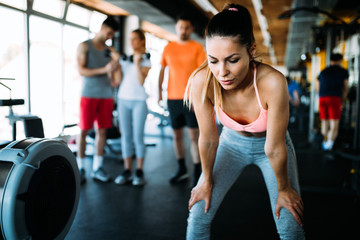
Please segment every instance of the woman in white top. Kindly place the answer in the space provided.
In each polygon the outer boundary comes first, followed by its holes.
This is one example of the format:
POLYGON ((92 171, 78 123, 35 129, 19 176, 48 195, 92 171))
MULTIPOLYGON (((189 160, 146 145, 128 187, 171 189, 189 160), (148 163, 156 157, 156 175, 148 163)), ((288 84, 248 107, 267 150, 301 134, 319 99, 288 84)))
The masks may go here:
POLYGON ((122 71, 122 75, 118 95, 118 110, 120 129, 122 136, 122 150, 124 161, 124 170, 115 180, 115 184, 124 184, 132 182, 133 186, 141 186, 145 184, 143 169, 145 151, 144 136, 144 130, 145 122, 148 111, 146 103, 147 95, 143 86, 144 82, 151 67, 149 54, 146 54, 145 49, 145 37, 144 33, 141 29, 137 29, 131 32, 130 40, 133 51, 133 55, 129 56, 122 56, 120 63, 122 71), (137 168, 133 177, 132 175, 132 158, 134 154, 134 148, 137 161, 137 168))

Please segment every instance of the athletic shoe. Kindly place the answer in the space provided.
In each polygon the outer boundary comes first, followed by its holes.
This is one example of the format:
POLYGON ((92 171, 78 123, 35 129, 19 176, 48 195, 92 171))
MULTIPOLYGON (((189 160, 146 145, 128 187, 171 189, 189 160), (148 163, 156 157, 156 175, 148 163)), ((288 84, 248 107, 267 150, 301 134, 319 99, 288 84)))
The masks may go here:
POLYGON ((98 170, 92 172, 91 177, 95 180, 97 180, 103 182, 108 182, 110 179, 110 177, 101 166, 99 169, 98 167, 98 170))
POLYGON ((143 186, 146 182, 144 178, 143 170, 141 169, 137 169, 132 182, 132 185, 137 186, 143 186))
POLYGON ((328 150, 326 142, 322 142, 321 147, 322 145, 322 150, 327 151, 328 150))
POLYGON ((180 168, 179 166, 178 170, 174 176, 170 178, 170 183, 178 183, 184 180, 188 179, 188 174, 186 168, 180 168))
POLYGON ((86 176, 85 171, 82 167, 79 171, 80 173, 80 183, 81 185, 85 183, 86 181, 86 176))
POLYGON ((117 177, 116 178, 114 182, 117 184, 121 185, 125 184, 129 182, 131 182, 132 179, 131 172, 130 170, 125 170, 117 177))

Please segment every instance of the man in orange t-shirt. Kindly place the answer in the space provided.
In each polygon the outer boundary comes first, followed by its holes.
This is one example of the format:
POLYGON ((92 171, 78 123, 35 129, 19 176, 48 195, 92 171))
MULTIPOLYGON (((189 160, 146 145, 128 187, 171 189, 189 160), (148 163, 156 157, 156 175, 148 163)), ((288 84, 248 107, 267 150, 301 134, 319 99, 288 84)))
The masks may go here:
POLYGON ((198 145, 199 131, 197 121, 194 112, 189 110, 183 103, 184 94, 188 80, 193 71, 203 63, 206 57, 203 45, 189 38, 194 29, 190 17, 184 14, 178 17, 175 27, 178 38, 178 41, 169 43, 164 49, 161 61, 161 68, 159 78, 159 104, 162 100, 162 84, 163 84, 165 68, 169 67, 169 75, 167 91, 167 104, 170 114, 171 124, 174 134, 174 145, 179 167, 175 175, 170 179, 170 183, 177 183, 188 178, 187 168, 185 162, 184 127, 187 126, 189 131, 189 135, 191 142, 191 153, 194 164, 194 175, 192 181, 191 187, 195 186, 201 173, 201 166, 198 145))

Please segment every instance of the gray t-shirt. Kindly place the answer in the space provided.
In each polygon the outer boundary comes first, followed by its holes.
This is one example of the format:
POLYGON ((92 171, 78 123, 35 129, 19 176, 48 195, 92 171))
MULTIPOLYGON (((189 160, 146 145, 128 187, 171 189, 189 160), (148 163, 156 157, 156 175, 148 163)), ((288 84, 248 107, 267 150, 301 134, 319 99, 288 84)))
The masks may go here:
MULTIPOLYGON (((111 81, 106 74, 103 74, 90 77, 83 77, 82 91, 81 96, 91 98, 112 98, 113 94, 111 85, 111 81)), ((87 59, 86 68, 97 68, 104 67, 111 59, 105 54, 106 50, 105 49, 101 51, 97 50, 92 44, 91 39, 87 41, 88 46, 87 59)))

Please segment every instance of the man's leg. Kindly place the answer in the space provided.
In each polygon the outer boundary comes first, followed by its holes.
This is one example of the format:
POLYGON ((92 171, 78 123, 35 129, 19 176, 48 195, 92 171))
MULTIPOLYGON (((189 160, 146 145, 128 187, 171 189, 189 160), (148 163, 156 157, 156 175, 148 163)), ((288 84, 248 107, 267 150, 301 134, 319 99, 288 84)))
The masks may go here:
POLYGON ((78 148, 77 153, 77 159, 76 157, 78 167, 80 172, 80 182, 81 184, 85 183, 86 180, 85 175, 85 170, 83 164, 83 162, 85 158, 86 140, 86 136, 88 135, 89 131, 90 130, 81 130, 78 138, 77 145, 78 148))
POLYGON ((94 161, 93 164, 93 169, 94 171, 99 170, 97 169, 103 165, 104 150, 106 142, 106 129, 102 128, 100 129, 96 129, 95 143, 96 153, 95 157, 97 157, 101 160, 97 162, 94 161))
POLYGON ((334 143, 338 135, 339 127, 340 120, 331 119, 329 122, 330 128, 329 132, 328 133, 328 137, 327 146, 329 150, 332 150, 334 143))
POLYGON ((95 153, 93 161, 93 170, 92 175, 93 179, 105 182, 109 181, 110 179, 109 175, 105 171, 103 167, 104 154, 104 150, 106 142, 106 137, 107 129, 111 128, 112 126, 113 115, 112 114, 114 106, 113 99, 109 98, 110 99, 97 99, 96 116, 95 121, 96 119, 97 123, 95 138, 95 153))
POLYGON ((175 152, 177 159, 180 159, 185 157, 185 153, 184 136, 184 129, 182 128, 178 129, 173 129, 174 137, 174 146, 175 152))
POLYGON ((193 180, 192 178, 191 188, 195 187, 201 174, 201 164, 199 150, 198 145, 199 133, 199 129, 197 128, 189 128, 189 135, 191 142, 191 154, 193 161, 194 165, 193 180))
POLYGON ((77 155, 77 162, 80 173, 80 182, 81 184, 85 183, 86 180, 85 175, 85 169, 83 165, 83 163, 85 158, 86 142, 86 137, 89 133, 92 128, 93 128, 93 124, 95 116, 95 111, 94 111, 96 103, 97 102, 93 99, 89 98, 81 97, 80 102, 80 114, 79 112, 80 118, 79 124, 80 130, 80 134, 77 140, 77 148, 78 146, 77 155))
POLYGON ((322 120, 321 121, 321 132, 325 139, 326 138, 328 137, 329 127, 329 120, 324 119, 322 120))
POLYGON ((96 129, 95 142, 95 150, 96 148, 95 154, 93 160, 92 175, 91 175, 93 179, 98 180, 102 182, 106 182, 110 180, 110 178, 103 168, 104 153, 104 149, 106 141, 106 128, 98 128, 96 129))
MULTIPOLYGON (((78 140, 78 147, 77 156, 82 159, 85 158, 86 141, 86 136, 88 135, 89 131, 90 130, 81 130, 80 133, 78 140)), ((80 163, 81 165, 83 164, 81 163, 80 163)), ((81 168, 80 165, 79 168, 81 168)))
POLYGON ((328 150, 327 147, 327 142, 329 127, 329 101, 328 97, 320 97, 319 100, 319 115, 321 122, 321 133, 323 137, 322 148, 324 150, 328 150))
POLYGON ((200 158, 198 145, 199 133, 199 129, 197 128, 189 128, 189 135, 191 142, 191 155, 193 159, 194 164, 200 163, 200 158))
POLYGON ((330 128, 328 134, 328 139, 327 144, 328 150, 332 150, 335 141, 338 135, 340 121, 342 110, 342 99, 339 97, 333 97, 331 98, 330 99, 331 103, 329 109, 329 122, 330 128))
POLYGON ((327 150, 327 148, 326 143, 328 139, 329 125, 329 121, 325 119, 322 119, 321 122, 321 133, 324 139, 323 138, 322 147, 323 150, 327 150))
POLYGON ((180 182, 188 178, 187 170, 185 162, 185 154, 184 135, 184 130, 183 128, 175 129, 173 127, 174 139, 174 147, 176 156, 178 160, 178 169, 176 173, 173 177, 170 178, 170 183, 175 183, 180 182))

